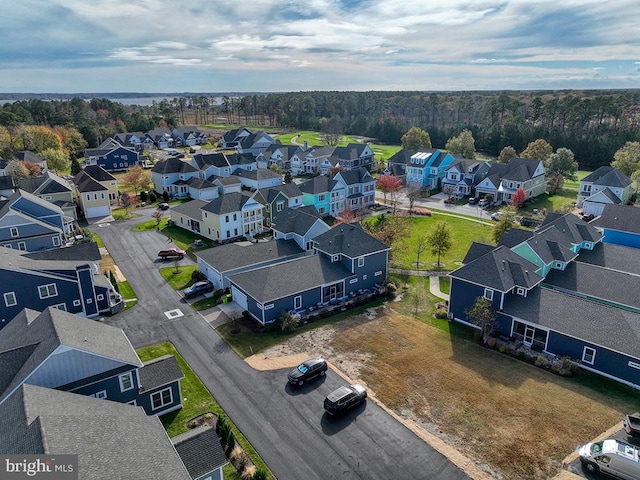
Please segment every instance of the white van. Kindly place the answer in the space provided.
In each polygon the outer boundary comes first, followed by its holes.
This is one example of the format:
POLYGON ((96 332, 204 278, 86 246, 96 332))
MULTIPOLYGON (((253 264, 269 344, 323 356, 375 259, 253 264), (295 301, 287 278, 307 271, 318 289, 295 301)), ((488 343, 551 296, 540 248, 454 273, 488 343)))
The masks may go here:
POLYGON ((600 472, 615 476, 625 480, 640 480, 640 452, 639 448, 624 442, 613 439, 608 439, 601 442, 595 442, 586 444, 578 447, 578 452, 582 463, 585 469, 591 472, 600 472))

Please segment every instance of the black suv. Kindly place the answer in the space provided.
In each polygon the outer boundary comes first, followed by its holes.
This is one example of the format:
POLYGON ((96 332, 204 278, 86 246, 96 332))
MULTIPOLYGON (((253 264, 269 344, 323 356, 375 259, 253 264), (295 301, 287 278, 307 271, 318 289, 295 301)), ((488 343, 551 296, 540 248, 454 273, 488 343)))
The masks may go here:
POLYGON ((307 360, 299 365, 288 373, 288 382, 294 385, 301 386, 307 381, 318 376, 324 376, 328 368, 326 360, 320 357, 315 357, 307 360))
POLYGON ((359 384, 355 384, 347 386, 343 386, 332 392, 324 399, 324 408, 326 412, 332 415, 338 415, 357 405, 361 404, 367 397, 367 392, 365 387, 359 384))

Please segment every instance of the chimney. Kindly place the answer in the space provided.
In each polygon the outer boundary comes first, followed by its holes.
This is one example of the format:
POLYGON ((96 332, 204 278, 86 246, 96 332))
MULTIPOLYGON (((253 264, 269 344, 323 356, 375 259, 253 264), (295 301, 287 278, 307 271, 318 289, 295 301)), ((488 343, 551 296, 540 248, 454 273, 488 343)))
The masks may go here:
POLYGON ((308 142, 305 140, 303 144, 303 150, 306 151, 308 150, 308 142))

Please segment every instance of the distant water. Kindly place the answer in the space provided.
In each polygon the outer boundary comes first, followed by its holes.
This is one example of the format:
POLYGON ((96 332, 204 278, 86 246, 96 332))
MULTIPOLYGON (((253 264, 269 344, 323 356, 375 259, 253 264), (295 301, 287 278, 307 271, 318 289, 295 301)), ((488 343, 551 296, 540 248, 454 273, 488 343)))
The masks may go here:
MULTIPOLYGON (((171 101, 175 98, 179 98, 182 96, 160 96, 138 97, 124 97, 114 98, 108 96, 104 97, 96 97, 99 98, 106 98, 111 101, 121 103, 125 105, 150 106, 154 102, 159 103, 163 100, 171 101)), ((6 99, 0 98, 0 105, 7 103, 14 103, 17 99, 6 99)), ((223 100, 223 96, 216 96, 214 97, 210 97, 215 99, 217 105, 221 105, 223 100)), ((44 101, 51 100, 70 100, 70 98, 43 98, 44 101)), ((84 99, 88 101, 91 99, 84 99)), ((193 96, 199 96, 198 94, 193 96)))

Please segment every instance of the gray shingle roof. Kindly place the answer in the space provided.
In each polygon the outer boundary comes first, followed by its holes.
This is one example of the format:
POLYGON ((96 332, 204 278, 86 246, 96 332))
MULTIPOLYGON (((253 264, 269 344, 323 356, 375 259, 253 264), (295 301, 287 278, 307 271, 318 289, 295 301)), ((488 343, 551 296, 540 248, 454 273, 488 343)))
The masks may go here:
POLYGON ((640 209, 630 205, 621 205, 617 203, 613 204, 605 204, 602 213, 595 219, 588 223, 592 226, 600 228, 632 233, 640 233, 640 209))
POLYGON ((168 437, 158 417, 146 415, 142 408, 29 385, 24 385, 0 406, 0 451, 7 454, 78 454, 80 459, 78 477, 87 480, 101 480, 105 478, 165 478, 191 480, 187 470, 168 437))
POLYGON ((334 188, 337 183, 336 181, 325 176, 317 176, 299 185, 300 190, 304 193, 311 194, 319 194, 329 192, 334 188))
POLYGON ((572 244, 569 239, 558 229, 556 225, 552 225, 536 233, 526 241, 527 245, 538 255, 544 263, 548 265, 555 261, 569 262, 578 256, 571 249, 572 244))
POLYGON ((488 253, 494 250, 496 247, 489 245, 473 241, 467 253, 462 262, 463 264, 467 264, 488 253))
POLYGON ((93 178, 86 172, 83 170, 77 174, 73 177, 72 181, 76 186, 78 191, 82 193, 89 192, 103 191, 107 191, 109 189, 103 185, 93 178))
POLYGON ((602 166, 581 180, 582 182, 591 183, 598 185, 614 187, 621 187, 623 188, 631 184, 631 180, 619 170, 611 166, 602 166))
POLYGON ((543 223, 537 230, 539 233, 547 228, 554 226, 561 232, 574 244, 580 244, 583 242, 598 242, 602 239, 602 235, 597 229, 583 221, 575 215, 570 213, 559 216, 556 214, 548 214, 543 223))
POLYGON ((235 176, 252 180, 262 180, 273 179, 277 178, 282 179, 282 175, 279 174, 271 170, 267 169, 249 170, 245 170, 238 168, 233 173, 235 176))
POLYGON ((406 149, 401 149, 388 159, 388 164, 395 164, 404 165, 409 164, 411 160, 411 156, 415 154, 417 151, 406 149))
POLYGON ((203 169, 210 165, 214 166, 218 168, 226 167, 231 166, 226 156, 222 153, 200 153, 193 155, 192 159, 198 167, 198 168, 203 169))
POLYGON ((248 242, 232 243, 196 252, 196 256, 204 261, 220 272, 226 272, 253 265, 301 254, 303 251, 294 240, 286 240, 278 239, 267 242, 251 243, 248 242))
POLYGON ((375 182, 375 180, 368 171, 365 167, 359 167, 358 169, 346 170, 339 172, 340 177, 344 180, 347 185, 352 185, 373 182, 375 182))
POLYGON ((243 205, 248 201, 250 197, 242 193, 232 192, 234 193, 227 193, 213 200, 202 207, 202 210, 219 215, 241 211, 243 205))
POLYGON ((122 330, 51 307, 40 313, 25 309, 19 314, 0 331, 0 365, 4 362, 4 353, 27 346, 37 345, 21 365, 13 364, 16 369, 8 383, 4 373, 0 373, 0 383, 5 385, 4 391, 0 392, 0 399, 24 381, 58 346, 62 345, 130 365, 138 366, 142 365, 135 351, 122 330))
POLYGON ((178 453, 192 478, 195 479, 213 471, 227 464, 228 460, 220 443, 220 440, 213 427, 200 426, 173 438, 172 441, 178 453))
POLYGON ((157 173, 165 174, 178 173, 190 173, 197 172, 198 170, 185 161, 175 157, 170 157, 166 159, 161 160, 156 163, 152 169, 152 172, 157 173))
POLYGON ((140 378, 140 393, 153 390, 157 388, 182 379, 184 375, 179 366, 177 359, 172 355, 164 355, 145 362, 143 367, 138 370, 140 378))
POLYGON ((505 313, 529 322, 535 323, 552 330, 624 353, 640 359, 640 315, 626 310, 611 307, 574 296, 543 288, 536 288, 528 293, 527 298, 514 295, 510 295, 505 302, 503 309, 505 313))
POLYGON ((581 296, 587 296, 601 299, 618 304, 640 309, 640 276, 635 275, 625 272, 609 270, 599 266, 580 262, 571 262, 563 271, 551 270, 543 282, 568 291, 579 292, 581 296))
POLYGON ((533 236, 535 234, 531 231, 517 228, 512 228, 504 233, 501 237, 498 243, 498 246, 506 246, 507 248, 511 248, 524 242, 533 236))
POLYGON ((114 181, 117 179, 113 175, 98 165, 90 165, 84 167, 83 171, 94 179, 100 182, 107 181, 114 181))
POLYGON ((534 272, 539 268, 534 264, 505 247, 501 246, 452 272, 450 276, 506 293, 516 287, 531 288, 542 281, 543 277, 534 272))
POLYGON ((577 262, 587 263, 600 266, 608 269, 631 273, 631 274, 640 275, 640 271, 639 250, 635 248, 606 243, 598 243, 593 250, 581 250, 578 257, 577 262))
POLYGON ((228 279, 259 302, 264 303, 307 291, 319 286, 337 282, 353 276, 341 262, 332 263, 323 256, 317 255, 310 255, 288 261, 282 263, 232 275, 228 279))
POLYGON ((260 193, 267 202, 273 201, 278 194, 282 194, 286 197, 290 199, 291 198, 302 196, 302 192, 298 186, 292 182, 292 183, 259 189, 260 193))
POLYGON ((313 239, 314 245, 316 249, 331 255, 339 253, 350 258, 355 258, 360 256, 382 251, 389 250, 389 247, 364 231, 359 224, 342 224, 332 227, 331 230, 319 235, 313 239))
POLYGON ((187 202, 182 203, 173 207, 172 211, 188 216, 190 218, 201 220, 202 216, 201 209, 209 202, 202 200, 194 199, 187 202))
POLYGON ((80 261, 86 262, 87 261, 95 262, 101 260, 101 255, 98 247, 95 242, 88 242, 86 243, 78 243, 68 247, 25 253, 22 256, 35 260, 46 260, 57 261, 61 260, 80 261))
POLYGON ((297 209, 285 208, 280 212, 275 215, 272 221, 272 228, 275 230, 284 234, 293 233, 303 236, 319 221, 322 222, 319 214, 315 208, 311 209, 301 209, 302 207, 297 209))
POLYGON ((218 188, 213 183, 205 179, 197 177, 192 177, 187 180, 186 184, 190 187, 195 189, 218 188))

